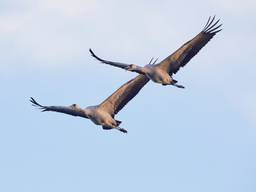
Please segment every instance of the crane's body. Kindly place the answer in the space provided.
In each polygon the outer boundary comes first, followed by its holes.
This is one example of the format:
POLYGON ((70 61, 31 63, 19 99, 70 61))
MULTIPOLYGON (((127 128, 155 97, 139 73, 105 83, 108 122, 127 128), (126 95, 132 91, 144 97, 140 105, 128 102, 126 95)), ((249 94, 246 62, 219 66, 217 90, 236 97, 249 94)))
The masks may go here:
POLYGON ((137 77, 129 81, 123 85, 104 101, 101 104, 87 107, 83 109, 76 104, 73 104, 69 106, 44 106, 38 103, 35 99, 31 97, 30 100, 33 105, 40 108, 42 112, 49 111, 64 113, 70 115, 90 119, 93 123, 97 125, 101 125, 103 129, 107 130, 112 129, 116 129, 124 133, 128 131, 118 126, 122 123, 114 118, 117 113, 132 99, 133 99, 149 80, 146 76, 142 75, 138 75, 137 77))
POLYGON ((159 67, 155 67, 154 65, 149 64, 145 65, 147 66, 141 67, 134 65, 126 69, 129 71, 135 72, 146 75, 146 76, 154 82, 157 83, 164 85, 170 85, 179 86, 176 83, 178 82, 172 78, 167 72, 159 67))
POLYGON ((114 118, 107 112, 103 110, 100 106, 90 106, 92 107, 87 107, 85 110, 88 118, 95 124, 97 125, 101 125, 107 127, 113 128, 117 127, 117 123, 118 124, 114 118))
POLYGON ((161 62, 157 64, 149 64, 143 67, 133 64, 128 64, 117 62, 110 61, 102 59, 95 55, 95 54, 91 49, 89 50, 92 56, 103 63, 127 70, 128 71, 134 72, 145 75, 151 80, 156 83, 164 85, 171 85, 175 86, 179 88, 184 88, 184 86, 176 84, 179 81, 174 80, 172 77, 173 74, 177 73, 181 67, 184 67, 217 33, 222 30, 219 28, 223 25, 218 25, 219 19, 214 23, 215 17, 209 18, 203 30, 197 35, 192 39, 184 44, 178 49, 161 62))
POLYGON ((43 111, 51 111, 63 113, 74 116, 77 116, 90 119, 93 123, 97 125, 101 125, 103 129, 116 129, 122 132, 127 133, 125 129, 119 127, 121 121, 115 119, 115 115, 131 100, 135 97, 142 88, 146 85, 149 80, 164 85, 171 85, 175 86, 179 88, 185 88, 181 85, 178 85, 176 80, 172 79, 172 75, 177 73, 181 67, 183 67, 212 39, 215 34, 222 30, 218 28, 222 25, 218 25, 219 20, 213 23, 215 17, 211 18, 210 16, 203 30, 191 40, 187 42, 172 54, 162 61, 156 65, 156 60, 152 65, 151 63, 152 59, 149 64, 143 67, 138 66, 138 65, 115 62, 104 60, 95 55, 90 48, 91 55, 103 63, 107 64, 130 71, 135 72, 141 74, 124 84, 110 96, 100 104, 94 106, 90 106, 84 109, 75 104, 68 106, 44 106, 38 103, 35 99, 31 98, 30 100, 34 106, 38 107, 43 111))

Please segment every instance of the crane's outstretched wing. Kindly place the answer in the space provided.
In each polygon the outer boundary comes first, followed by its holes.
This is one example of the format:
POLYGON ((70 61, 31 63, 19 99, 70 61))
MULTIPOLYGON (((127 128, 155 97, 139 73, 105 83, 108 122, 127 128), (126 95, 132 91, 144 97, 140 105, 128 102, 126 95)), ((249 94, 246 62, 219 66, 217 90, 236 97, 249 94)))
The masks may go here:
POLYGON ((42 112, 48 111, 57 112, 68 114, 74 116, 78 116, 88 118, 85 114, 83 110, 83 109, 76 107, 76 105, 74 104, 70 106, 44 106, 38 103, 35 99, 31 97, 30 99, 30 103, 31 102, 33 106, 38 107, 42 110, 42 112))
POLYGON ((210 16, 203 30, 197 35, 194 38, 187 42, 172 54, 158 64, 157 65, 163 69, 169 72, 170 75, 177 72, 180 68, 185 66, 190 60, 192 58, 212 39, 215 34, 222 30, 220 28, 223 24, 217 25, 219 21, 218 19, 215 23, 214 21, 215 19, 215 15, 212 19, 210 16))
POLYGON ((90 52, 93 57, 105 64, 111 65, 119 68, 126 69, 130 66, 130 64, 126 64, 117 62, 115 62, 104 60, 95 55, 95 54, 90 48, 89 50, 90 52))
POLYGON ((119 112, 131 99, 133 99, 149 80, 145 75, 139 75, 133 79, 129 81, 123 85, 109 97, 104 101, 101 103, 99 107, 103 109, 113 116, 119 112))

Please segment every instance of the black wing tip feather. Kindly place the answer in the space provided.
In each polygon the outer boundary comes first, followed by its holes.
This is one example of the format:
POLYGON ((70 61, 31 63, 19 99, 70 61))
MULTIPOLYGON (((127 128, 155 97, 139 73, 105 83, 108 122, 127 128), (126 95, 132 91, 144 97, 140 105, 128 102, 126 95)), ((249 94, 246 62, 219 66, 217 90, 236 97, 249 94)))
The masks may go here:
POLYGON ((41 109, 42 111, 43 112, 48 110, 47 107, 43 106, 36 101, 33 97, 30 97, 30 100, 29 100, 32 104, 32 106, 37 107, 39 107, 40 111, 41 109))
POLYGON ((91 48, 89 48, 89 53, 90 51, 91 55, 95 55, 91 48))
POLYGON ((89 51, 91 54, 91 56, 102 62, 103 62, 105 61, 97 56, 96 55, 92 50, 90 47, 89 51))
POLYGON ((32 104, 33 105, 41 107, 43 106, 41 105, 32 97, 30 97, 30 101, 32 104))
POLYGON ((91 48, 90 47, 89 52, 91 53, 91 57, 92 56, 96 58, 97 58, 97 57, 94 52, 93 52, 91 48))
POLYGON ((211 17, 211 15, 208 19, 208 20, 205 26, 202 31, 203 32, 208 34, 212 34, 214 35, 222 30, 222 29, 219 28, 223 25, 222 24, 216 25, 219 23, 220 19, 219 18, 216 22, 215 20, 215 16, 211 17))

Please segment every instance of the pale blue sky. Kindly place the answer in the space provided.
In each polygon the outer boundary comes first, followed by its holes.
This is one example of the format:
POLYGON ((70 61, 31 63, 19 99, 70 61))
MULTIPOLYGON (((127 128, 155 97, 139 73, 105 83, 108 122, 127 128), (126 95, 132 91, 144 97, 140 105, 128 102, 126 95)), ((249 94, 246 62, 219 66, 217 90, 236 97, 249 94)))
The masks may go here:
POLYGON ((255 84, 256 80, 255 35, 256 4, 253 0, 167 1, 150 2, 145 0, 138 1, 50 0, 0 0, 0 66, 1 104, 0 139, 0 191, 6 192, 107 191, 125 191, 226 192, 256 192, 256 95, 255 84), (151 57, 157 57, 161 60, 199 32, 202 28, 210 15, 215 15, 222 20, 224 30, 220 33, 184 68, 174 77, 187 88, 183 90, 172 87, 164 87, 150 82, 116 117, 124 122, 122 126, 130 132, 126 135, 116 131, 105 131, 87 120, 56 113, 42 113, 31 107, 28 100, 31 95, 43 104, 50 105, 69 105, 75 103, 85 106, 98 104, 124 83, 136 75, 108 66, 102 65, 90 56, 88 49, 92 47, 99 56, 104 58, 131 63, 146 64, 151 57))

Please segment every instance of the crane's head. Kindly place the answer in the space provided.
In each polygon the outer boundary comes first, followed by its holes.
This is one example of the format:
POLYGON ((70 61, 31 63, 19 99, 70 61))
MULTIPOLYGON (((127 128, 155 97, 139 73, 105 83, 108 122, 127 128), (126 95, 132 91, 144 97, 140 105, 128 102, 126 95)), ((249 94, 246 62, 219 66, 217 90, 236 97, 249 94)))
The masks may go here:
POLYGON ((125 70, 129 71, 133 71, 131 72, 136 71, 137 67, 135 64, 132 64, 128 65, 126 68, 125 66, 125 70))
POLYGON ((73 104, 69 107, 76 108, 80 108, 79 105, 75 104, 73 104))

